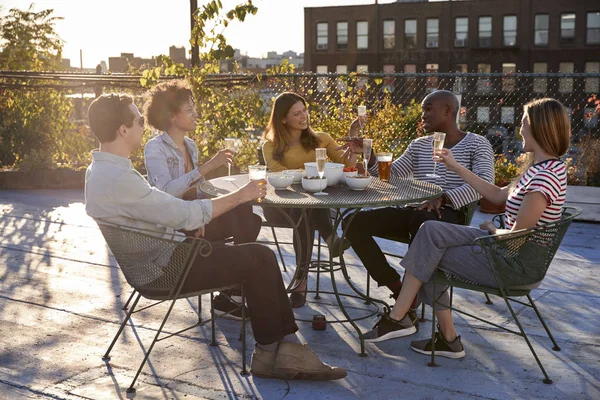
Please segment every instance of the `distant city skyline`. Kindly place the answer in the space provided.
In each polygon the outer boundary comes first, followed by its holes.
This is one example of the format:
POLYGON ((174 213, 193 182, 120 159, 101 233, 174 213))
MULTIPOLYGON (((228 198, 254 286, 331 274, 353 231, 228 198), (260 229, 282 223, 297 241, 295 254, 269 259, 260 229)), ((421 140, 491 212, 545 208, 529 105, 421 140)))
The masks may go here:
MULTIPOLYGON (((158 6, 142 0, 119 1, 115 0, 105 0, 98 2, 71 0, 37 0, 35 4, 35 11, 54 9, 54 16, 65 18, 56 22, 56 30, 65 43, 62 56, 69 59, 72 67, 80 67, 80 49, 83 53, 83 68, 94 68, 102 61, 108 62, 108 58, 118 56, 122 53, 134 53, 137 57, 148 58, 162 54, 168 54, 170 46, 183 46, 189 51, 190 23, 190 8, 189 1, 173 1, 166 6, 158 6)), ((304 53, 304 7, 369 4, 373 4, 375 0, 297 0, 293 1, 271 0, 255 0, 254 4, 258 7, 258 15, 247 17, 245 22, 231 24, 224 32, 231 46, 240 50, 242 54, 257 58, 266 57, 268 52, 273 51, 283 53, 290 50, 299 53, 304 53)), ((1 14, 5 15, 12 7, 24 10, 29 8, 32 0, 3 0, 1 14)), ((244 0, 222 0, 225 11, 244 0)), ((379 3, 390 3, 396 0, 384 0, 379 3)), ((199 8, 207 2, 199 0, 199 8)))

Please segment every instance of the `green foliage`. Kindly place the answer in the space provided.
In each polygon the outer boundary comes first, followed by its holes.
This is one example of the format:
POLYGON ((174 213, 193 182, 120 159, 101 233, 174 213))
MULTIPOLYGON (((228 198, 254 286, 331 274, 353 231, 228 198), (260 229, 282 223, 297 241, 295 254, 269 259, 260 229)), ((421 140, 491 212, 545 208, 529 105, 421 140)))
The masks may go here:
MULTIPOLYGON (((86 134, 81 134, 69 119, 73 109, 72 105, 65 93, 50 89, 27 90, 27 88, 3 89, 0 98, 0 167, 5 168, 20 167, 26 169, 56 167, 56 163, 82 163, 81 158, 88 154, 94 141, 86 134)), ((61 18, 52 16, 53 10, 35 12, 31 6, 27 12, 12 8, 7 15, 0 18, 0 38, 2 50, 0 54, 0 70, 30 70, 39 71, 60 69, 61 54, 63 43, 54 30, 54 23, 61 18)), ((10 79, 6 78, 6 83, 11 83, 10 79)))
POLYGON ((496 157, 495 164, 495 184, 501 187, 505 186, 511 183, 515 178, 519 176, 521 169, 519 165, 523 162, 522 160, 516 163, 511 162, 505 155, 501 155, 496 157))

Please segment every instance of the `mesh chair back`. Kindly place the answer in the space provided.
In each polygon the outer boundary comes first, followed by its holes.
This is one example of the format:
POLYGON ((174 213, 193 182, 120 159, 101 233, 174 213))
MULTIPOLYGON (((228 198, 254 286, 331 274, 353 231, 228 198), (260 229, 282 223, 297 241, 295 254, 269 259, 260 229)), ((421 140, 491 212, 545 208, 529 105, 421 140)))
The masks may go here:
POLYGON ((205 256, 208 250, 210 254, 210 244, 203 240, 192 242, 178 242, 135 230, 107 224, 98 224, 103 235, 108 245, 127 281, 133 288, 141 292, 146 290, 159 291, 171 291, 177 284, 181 273, 188 262, 194 250, 200 246, 198 250, 200 254, 205 256))
POLYGON ((574 217, 581 212, 575 208, 565 207, 560 221, 533 228, 518 236, 504 239, 495 237, 485 237, 475 241, 482 246, 501 283, 506 287, 524 286, 538 283, 543 280, 553 258, 574 217))

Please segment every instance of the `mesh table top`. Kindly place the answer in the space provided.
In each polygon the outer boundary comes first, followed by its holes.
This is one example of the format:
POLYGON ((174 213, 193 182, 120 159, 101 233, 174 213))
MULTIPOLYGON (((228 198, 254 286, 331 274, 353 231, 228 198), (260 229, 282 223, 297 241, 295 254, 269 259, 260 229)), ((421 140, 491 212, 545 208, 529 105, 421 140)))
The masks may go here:
MULTIPOLYGON (((253 201, 253 205, 294 208, 356 208, 401 205, 439 197, 442 193, 442 189, 437 185, 427 182, 410 179, 403 179, 392 177, 388 183, 374 177, 371 183, 364 191, 356 191, 351 189, 343 183, 324 189, 328 196, 317 196, 304 190, 301 184, 294 184, 284 190, 275 190, 273 186, 268 184, 267 197, 261 202, 253 201)), ((245 185, 249 179, 247 174, 231 176, 235 180, 229 181, 224 178, 216 178, 201 184, 200 189, 207 197, 212 198, 227 194, 245 185)))

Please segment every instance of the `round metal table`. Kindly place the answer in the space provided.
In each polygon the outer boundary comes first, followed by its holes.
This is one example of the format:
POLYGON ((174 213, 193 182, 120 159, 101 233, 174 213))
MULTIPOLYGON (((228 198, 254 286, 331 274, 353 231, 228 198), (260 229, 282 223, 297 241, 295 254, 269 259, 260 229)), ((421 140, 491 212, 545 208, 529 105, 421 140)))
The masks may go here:
MULTIPOLYGON (((374 176, 370 185, 363 191, 356 191, 351 189, 343 183, 324 189, 328 196, 317 196, 304 190, 301 184, 295 184, 284 190, 276 190, 269 184, 266 197, 261 202, 255 201, 250 204, 278 209, 286 218, 294 230, 294 235, 300 235, 298 228, 303 218, 308 218, 307 214, 313 208, 325 208, 337 210, 333 224, 334 233, 345 218, 346 222, 342 235, 343 240, 354 216, 363 208, 370 208, 388 206, 399 206, 439 197, 442 193, 442 189, 438 186, 429 182, 397 178, 392 176, 389 182, 384 182, 374 176), (296 223, 283 209, 298 208, 302 209, 302 215, 296 223)), ((352 319, 346 310, 340 296, 358 297, 365 300, 366 304, 380 304, 384 307, 388 307, 386 302, 368 297, 370 279, 367 279, 367 295, 361 292, 351 281, 342 255, 339 264, 345 281, 355 294, 338 293, 335 277, 334 263, 330 254, 328 265, 324 270, 330 272, 333 292, 320 292, 333 294, 346 320, 334 322, 349 322, 358 333, 361 345, 360 356, 365 356, 363 333, 354 321, 368 318, 377 313, 378 309, 364 317, 352 319)), ((215 198, 232 192, 244 186, 249 181, 248 174, 232 176, 233 180, 226 180, 222 178, 216 178, 205 182, 199 187, 207 198, 215 198)), ((297 266, 292 282, 297 282, 306 278, 309 269, 307 265, 297 266)), ((310 237, 309 224, 305 224, 307 228, 305 234, 310 237)), ((309 238, 307 243, 314 238, 309 238)), ((317 297, 319 292, 317 288, 317 297)))

